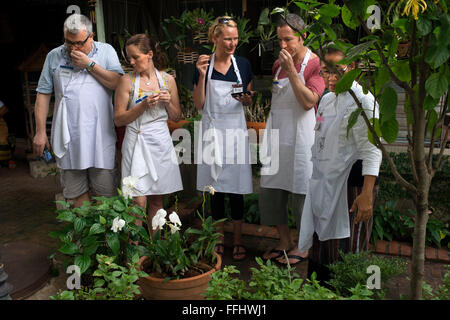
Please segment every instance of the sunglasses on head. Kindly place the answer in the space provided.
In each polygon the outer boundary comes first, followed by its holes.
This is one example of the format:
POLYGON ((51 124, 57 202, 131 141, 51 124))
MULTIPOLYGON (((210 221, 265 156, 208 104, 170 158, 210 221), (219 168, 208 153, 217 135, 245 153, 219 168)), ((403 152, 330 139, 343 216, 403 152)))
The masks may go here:
POLYGON ((218 22, 214 28, 213 31, 214 32, 218 25, 221 24, 226 24, 231 21, 237 22, 236 21, 234 18, 220 18, 219 17, 218 22))

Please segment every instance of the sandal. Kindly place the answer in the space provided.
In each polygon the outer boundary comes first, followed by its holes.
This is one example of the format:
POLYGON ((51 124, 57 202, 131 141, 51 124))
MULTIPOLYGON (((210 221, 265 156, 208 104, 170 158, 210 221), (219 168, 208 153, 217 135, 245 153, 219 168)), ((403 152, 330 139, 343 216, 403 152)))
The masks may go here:
MULTIPOLYGON (((290 266, 293 266, 299 263, 306 261, 308 261, 308 257, 304 258, 298 255, 293 255, 293 254, 291 255, 287 255, 288 260, 291 259, 297 259, 298 261, 293 263, 289 263, 290 266)), ((286 266, 288 265, 288 261, 284 262, 282 262, 277 259, 276 262, 284 266, 286 266)))
POLYGON ((246 257, 246 249, 243 245, 237 244, 235 244, 233 248, 233 260, 236 261, 241 261, 245 259, 246 257), (236 257, 240 256, 242 255, 244 257, 238 258, 236 257), (235 253, 234 251, 237 247, 237 251, 235 253), (241 250, 242 249, 244 250, 241 250))
POLYGON ((217 244, 216 244, 215 248, 215 252, 221 256, 221 258, 223 258, 225 247, 223 243, 219 243, 217 244), (222 248, 220 252, 219 249, 219 248, 222 248))
POLYGON ((269 255, 275 253, 278 255, 265 259, 262 255, 262 259, 268 261, 266 260, 277 259, 283 256, 284 256, 284 252, 283 250, 272 248, 274 249, 271 249, 268 253, 269 255))

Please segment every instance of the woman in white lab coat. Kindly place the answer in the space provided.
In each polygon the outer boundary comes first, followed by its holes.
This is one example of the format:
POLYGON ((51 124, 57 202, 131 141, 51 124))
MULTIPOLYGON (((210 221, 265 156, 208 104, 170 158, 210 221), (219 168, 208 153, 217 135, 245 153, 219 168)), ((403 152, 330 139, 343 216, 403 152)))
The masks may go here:
MULTIPOLYGON (((243 260, 246 256, 246 250, 241 241, 241 230, 244 206, 243 195, 252 193, 252 174, 250 161, 247 129, 243 105, 251 105, 251 93, 245 93, 251 91, 251 81, 253 76, 249 61, 243 57, 233 56, 238 42, 238 31, 236 22, 233 18, 225 16, 216 18, 209 31, 210 40, 215 44, 216 49, 214 55, 201 55, 196 64, 193 95, 195 107, 202 112, 201 132, 199 136, 201 148, 199 152, 201 159, 197 159, 197 187, 198 191, 204 191, 207 186, 211 186, 216 190, 212 198, 212 213, 214 220, 224 218, 225 196, 229 196, 234 228, 233 260, 243 260)), ((223 237, 221 242, 216 248, 216 252, 223 254, 224 250, 223 237)), ((218 232, 223 234, 223 222, 218 226, 218 232)))
POLYGON ((137 184, 130 190, 138 205, 145 208, 148 203, 148 218, 149 226, 157 210, 163 207, 162 199, 164 195, 182 190, 181 176, 172 141, 167 124, 168 118, 178 122, 181 112, 176 84, 174 77, 158 70, 163 68, 163 56, 155 46, 154 42, 146 34, 137 34, 128 39, 126 46, 127 55, 134 71, 122 77, 116 90, 115 99, 115 122, 117 126, 127 126, 122 148, 122 178, 130 176, 137 178, 137 184))

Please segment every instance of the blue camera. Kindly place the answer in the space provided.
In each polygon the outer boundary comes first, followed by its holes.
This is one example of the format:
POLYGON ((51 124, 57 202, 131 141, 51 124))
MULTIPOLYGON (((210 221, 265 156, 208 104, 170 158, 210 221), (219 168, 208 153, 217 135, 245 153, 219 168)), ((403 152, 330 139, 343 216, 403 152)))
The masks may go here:
POLYGON ((55 160, 54 159, 53 157, 47 148, 44 148, 43 154, 42 158, 47 164, 55 160))

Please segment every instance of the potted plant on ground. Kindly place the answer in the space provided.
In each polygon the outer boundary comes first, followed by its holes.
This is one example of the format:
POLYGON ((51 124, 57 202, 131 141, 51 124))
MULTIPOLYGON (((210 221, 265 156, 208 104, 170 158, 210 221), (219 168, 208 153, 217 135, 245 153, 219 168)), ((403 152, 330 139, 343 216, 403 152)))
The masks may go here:
MULTIPOLYGON (((144 299, 152 299, 163 300, 167 299, 174 300, 191 299, 195 300, 204 298, 202 294, 206 289, 211 278, 211 274, 220 269, 221 265, 221 258, 214 250, 220 236, 216 231, 215 225, 223 220, 213 222, 211 215, 206 218, 204 214, 205 193, 204 191, 203 215, 198 214, 202 224, 201 230, 190 228, 181 233, 182 224, 177 214, 173 212, 167 218, 167 213, 164 209, 160 209, 152 220, 151 228, 157 232, 150 237, 146 247, 145 256, 140 259, 141 269, 149 275, 138 280, 144 299)), ((210 192, 214 192, 211 186, 210 192)))

